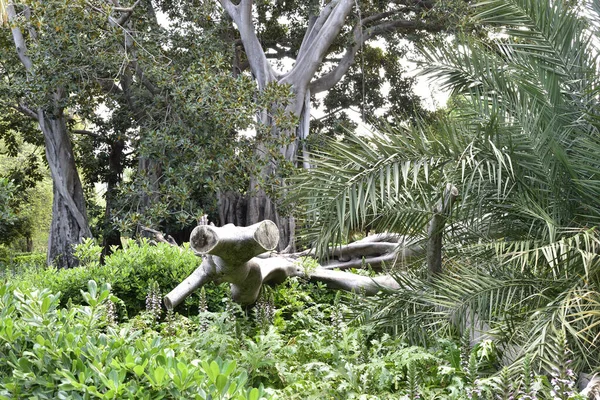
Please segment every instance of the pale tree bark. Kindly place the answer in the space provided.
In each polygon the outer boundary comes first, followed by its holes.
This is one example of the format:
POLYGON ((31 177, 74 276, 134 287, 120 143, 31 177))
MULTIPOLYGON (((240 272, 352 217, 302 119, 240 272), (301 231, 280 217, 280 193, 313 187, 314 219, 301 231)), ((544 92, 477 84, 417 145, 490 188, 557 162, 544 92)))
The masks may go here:
MULTIPOLYGON (((55 88, 48 93, 49 107, 45 108, 39 107, 36 112, 28 112, 27 115, 37 119, 45 140, 46 156, 53 181, 53 210, 48 247, 48 264, 53 264, 62 268, 69 268, 78 265, 78 261, 73 255, 73 245, 81 242, 83 238, 91 237, 82 185, 75 164, 72 144, 67 129, 64 110, 61 104, 67 94, 60 88, 55 88)), ((19 58, 29 75, 33 77, 33 70, 34 66, 31 59, 27 54, 27 45, 17 20, 18 16, 13 3, 8 3, 7 12, 11 26, 13 38, 19 58)), ((28 108, 23 104, 24 109, 28 108)))
MULTIPOLYGON (((294 68, 284 76, 277 76, 269 62, 256 33, 252 13, 253 2, 249 0, 241 0, 236 6, 229 0, 220 0, 221 4, 237 26, 247 55, 250 68, 258 84, 259 90, 263 90, 269 83, 289 84, 295 97, 286 109, 302 121, 298 129, 295 141, 281 149, 284 159, 296 163, 296 159, 299 140, 307 138, 310 113, 310 93, 308 85, 319 67, 327 50, 340 31, 353 5, 353 0, 335 0, 328 4, 307 31, 294 68)), ((267 158, 268 152, 259 144, 256 156, 264 166, 258 176, 251 176, 247 206, 247 217, 246 224, 250 225, 266 219, 273 220, 280 229, 280 242, 277 247, 281 250, 288 248, 293 249, 293 245, 289 246, 295 224, 293 220, 279 214, 277 205, 260 185, 277 172, 267 158)), ((263 125, 271 125, 266 109, 259 117, 263 125)), ((273 133, 291 136, 294 132, 279 132, 274 128, 273 133)), ((303 159, 303 165, 308 166, 308 159, 303 159)))
POLYGON ((257 299, 263 284, 275 284, 283 282, 288 277, 302 277, 310 280, 323 282, 332 288, 360 292, 371 295, 382 289, 396 289, 400 287, 390 275, 372 278, 320 266, 315 269, 304 267, 295 256, 272 254, 258 258, 262 253, 274 251, 279 241, 279 230, 272 221, 266 220, 247 227, 237 227, 231 224, 221 227, 205 225, 196 227, 190 236, 190 246, 196 254, 202 257, 202 263, 193 273, 167 295, 164 300, 166 307, 172 309, 182 302, 186 297, 206 283, 213 281, 219 283, 226 282, 230 283, 233 300, 244 305, 253 304, 257 299))
MULTIPOLYGON (((247 227, 240 227, 230 224, 220 227, 207 224, 207 219, 193 230, 190 239, 190 247, 196 255, 202 257, 202 263, 193 273, 167 295, 164 300, 167 309, 174 308, 193 292, 208 282, 230 282, 233 300, 247 306, 255 302, 263 284, 279 284, 289 277, 300 277, 311 281, 325 283, 329 288, 358 292, 367 295, 374 295, 382 290, 393 290, 401 288, 391 272, 399 273, 397 266, 409 264, 413 260, 425 257, 430 276, 442 273, 442 236, 453 205, 458 196, 458 190, 453 184, 447 184, 441 200, 434 206, 426 238, 412 238, 392 233, 382 233, 368 236, 356 242, 332 248, 325 259, 318 264, 313 250, 290 254, 283 254, 274 252, 279 242, 279 229, 272 221, 266 220, 247 227), (382 275, 371 277, 354 274, 346 270, 369 268, 382 275)), ((156 240, 177 246, 159 232, 149 229, 156 240)))
MULTIPOLYGON (((247 56, 249 66, 260 90, 264 89, 269 83, 289 84, 294 97, 285 110, 298 118, 299 124, 294 132, 284 132, 273 128, 273 135, 295 136, 295 140, 290 140, 290 144, 280 149, 284 159, 304 168, 310 168, 310 161, 306 152, 305 141, 309 134, 310 122, 310 96, 333 88, 344 76, 355 61, 355 56, 366 41, 389 31, 400 31, 413 32, 419 29, 439 30, 441 28, 418 20, 408 20, 402 17, 400 12, 383 12, 365 17, 356 24, 353 30, 353 40, 347 47, 338 64, 329 72, 320 77, 316 76, 331 46, 340 33, 349 15, 356 4, 356 0, 332 0, 323 7, 319 14, 309 18, 309 23, 292 69, 286 73, 278 75, 272 67, 256 33, 252 14, 253 0, 241 0, 236 5, 230 0, 218 0, 237 27, 247 56)), ((273 220, 279 227, 281 235, 279 249, 289 248, 294 223, 284 216, 280 215, 276 204, 259 185, 278 172, 266 157, 268 153, 259 144, 256 157, 265 166, 257 176, 251 177, 247 207, 247 224, 250 225, 265 219, 273 220)), ((411 12, 416 15, 433 6, 433 1, 414 0, 396 1, 403 13, 411 12)), ((259 117, 261 123, 269 126, 270 122, 266 110, 259 117)))

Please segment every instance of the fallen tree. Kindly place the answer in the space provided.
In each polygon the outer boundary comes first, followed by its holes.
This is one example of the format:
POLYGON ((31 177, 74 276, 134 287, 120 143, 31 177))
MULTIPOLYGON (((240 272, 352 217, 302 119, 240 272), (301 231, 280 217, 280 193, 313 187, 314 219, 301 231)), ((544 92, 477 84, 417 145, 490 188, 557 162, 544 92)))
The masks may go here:
MULTIPOLYGON (((279 229, 272 221, 266 220, 247 227, 239 227, 229 224, 222 227, 203 225, 196 227, 190 236, 190 246, 195 253, 202 257, 202 263, 193 273, 166 296, 164 300, 168 309, 175 307, 194 291, 210 281, 231 283, 232 300, 242 304, 252 304, 257 300, 262 284, 277 284, 283 282, 286 278, 296 276, 305 278, 312 281, 320 281, 335 289, 363 291, 367 294, 374 294, 382 288, 393 289, 398 287, 394 279, 389 275, 373 278, 357 275, 349 272, 332 270, 340 264, 347 265, 354 264, 352 260, 318 267, 314 269, 304 267, 300 258, 309 254, 299 253, 289 255, 272 253, 279 241, 279 229)), ((375 244, 377 248, 381 247, 390 254, 373 256, 381 263, 383 259, 393 261, 398 243, 380 242, 375 244)), ((351 247, 352 251, 361 246, 358 242, 351 247)))
MULTIPOLYGON (((324 282, 329 288, 360 292, 370 296, 382 290, 397 290, 400 286, 390 274, 373 277, 364 276, 344 271, 348 269, 369 266, 376 271, 382 271, 385 265, 391 266, 414 257, 426 255, 430 273, 438 273, 441 269, 441 238, 447 216, 458 193, 454 186, 448 184, 443 200, 433 208, 433 214, 428 230, 427 244, 423 245, 420 241, 412 241, 402 235, 387 233, 368 236, 362 240, 331 249, 328 260, 313 268, 305 266, 303 257, 314 257, 314 252, 310 251, 291 254, 281 254, 273 252, 279 243, 279 229, 272 221, 266 220, 247 227, 240 227, 230 224, 220 227, 205 224, 197 226, 192 232, 190 238, 190 248, 202 259, 202 263, 191 275, 165 296, 164 303, 168 310, 174 308, 193 292, 209 282, 230 282, 233 300, 246 306, 255 303, 263 284, 279 284, 289 277, 301 277, 311 281, 324 282)), ((156 240, 169 242, 154 230, 156 240)))

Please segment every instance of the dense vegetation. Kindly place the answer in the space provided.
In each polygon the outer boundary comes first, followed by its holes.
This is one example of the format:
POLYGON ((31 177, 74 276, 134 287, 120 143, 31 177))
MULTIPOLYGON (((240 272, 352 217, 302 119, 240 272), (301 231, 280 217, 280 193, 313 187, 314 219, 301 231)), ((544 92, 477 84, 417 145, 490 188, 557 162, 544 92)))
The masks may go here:
MULTIPOLYGON (((206 2, 141 1, 126 7, 116 2, 0 1, 0 20, 11 24, 0 32, 0 104, 7 110, 0 119, 0 398, 49 398, 418 399, 584 399, 574 385, 580 373, 599 373, 600 303, 600 139, 599 71, 600 1, 528 0, 358 2, 353 0, 278 2, 257 2, 253 15, 250 0, 206 2), (264 287, 256 305, 243 309, 232 302, 226 286, 208 285, 173 312, 164 311, 160 296, 184 280, 201 262, 188 248, 123 237, 147 225, 174 233, 181 243, 206 213, 219 222, 251 223, 256 216, 276 215, 281 231, 307 250, 301 266, 308 271, 335 247, 371 232, 395 232, 424 253, 382 267, 401 287, 369 298, 357 293, 336 293, 294 277, 276 288, 264 287), (401 77, 399 40, 413 40, 422 71, 452 93, 447 109, 426 113, 410 93, 410 81, 401 77), (368 135, 339 129, 348 121, 330 121, 312 126, 316 139, 307 139, 311 101, 336 114, 355 104, 369 113, 384 105, 400 114, 383 114, 368 135), (47 257, 31 252, 37 226, 51 225, 47 257), (288 56, 311 69, 277 74, 268 59, 288 56), (328 34, 322 44, 303 31, 309 26, 328 34), (48 176, 53 179, 52 222, 48 220, 48 176), (98 181, 106 184, 106 197, 100 201, 92 188, 98 181), (439 267, 430 269, 428 253, 439 249, 439 267), (159 24, 157 9, 180 26, 159 24), (387 49, 367 45, 376 36, 385 39, 387 49), (389 103, 384 100, 382 82, 391 84, 389 103), (39 162, 42 143, 49 174, 39 162), (239 134, 247 128, 256 129, 255 138, 239 134), (322 101, 310 96, 326 86, 322 101), (445 212, 449 193, 457 193, 445 212)), ((373 276, 370 264, 353 273, 373 276)))
MULTIPOLYGON (((21 270, 0 288, 0 398, 34 397, 41 398, 86 398, 313 399, 367 399, 428 398, 451 399, 480 398, 542 398, 550 393, 560 378, 560 392, 554 398, 573 399, 575 377, 570 374, 567 359, 570 354, 563 344, 563 353, 556 355, 558 364, 565 367, 548 376, 534 375, 528 360, 517 372, 518 379, 513 379, 507 369, 498 374, 501 352, 490 339, 471 346, 468 339, 438 337, 430 342, 427 349, 407 344, 401 337, 384 333, 372 326, 357 323, 347 317, 361 301, 357 296, 332 292, 319 285, 308 285, 294 279, 275 289, 266 288, 255 308, 243 310, 229 300, 225 287, 206 288, 182 310, 187 316, 163 312, 160 305, 160 286, 154 281, 142 281, 150 271, 167 287, 179 281, 176 274, 162 273, 189 263, 189 251, 161 258, 160 253, 169 253, 170 248, 144 244, 130 246, 112 256, 126 272, 113 276, 114 268, 92 264, 58 272, 41 267, 30 260, 12 266, 21 270), (144 310, 134 313, 141 293, 146 299, 144 310), (53 289, 36 290, 31 281, 53 289)), ((89 244, 77 250, 82 256, 96 250, 89 244)))

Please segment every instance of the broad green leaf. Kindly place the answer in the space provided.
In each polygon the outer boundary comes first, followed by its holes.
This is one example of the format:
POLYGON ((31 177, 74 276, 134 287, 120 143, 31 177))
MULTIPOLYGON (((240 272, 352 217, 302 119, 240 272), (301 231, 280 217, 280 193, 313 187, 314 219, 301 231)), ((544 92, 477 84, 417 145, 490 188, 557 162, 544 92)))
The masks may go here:
POLYGON ((166 375, 166 371, 165 370, 162 366, 158 366, 154 371, 153 373, 155 381, 157 384, 158 385, 162 385, 162 383, 166 375))

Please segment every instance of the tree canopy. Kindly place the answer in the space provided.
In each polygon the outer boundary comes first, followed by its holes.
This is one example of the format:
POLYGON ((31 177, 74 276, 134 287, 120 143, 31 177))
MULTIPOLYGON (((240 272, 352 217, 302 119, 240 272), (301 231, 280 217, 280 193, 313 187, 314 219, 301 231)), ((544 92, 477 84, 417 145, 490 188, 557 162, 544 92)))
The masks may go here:
MULTIPOLYGON (((224 223, 250 224, 264 218, 279 219, 279 201, 286 178, 294 165, 310 166, 308 157, 297 159, 299 147, 306 150, 320 141, 318 134, 311 145, 309 137, 311 102, 322 107, 329 116, 313 124, 312 132, 337 130, 349 106, 362 110, 363 117, 382 107, 385 117, 404 119, 422 111, 417 97, 411 92, 411 79, 403 76, 399 60, 405 55, 408 41, 426 37, 452 26, 464 3, 409 1, 381 3, 336 0, 324 5, 314 1, 235 3, 228 1, 61 2, 30 1, 2 3, 11 29, 2 29, 3 73, 0 101, 13 122, 2 129, 4 138, 39 125, 44 136, 22 133, 29 143, 44 139, 46 149, 62 149, 46 155, 55 185, 55 208, 48 262, 55 262, 58 254, 71 254, 70 246, 88 235, 102 235, 106 248, 119 243, 120 231, 133 232, 142 223, 186 235, 205 212, 224 223), (107 185, 104 217, 99 214, 92 198, 95 183, 107 185), (239 134, 249 128, 257 132, 253 139, 239 134), (274 72, 278 65, 284 70, 291 62, 295 65, 286 73, 274 72), (123 182, 123 172, 130 167, 132 179, 123 182), (373 44, 374 39, 385 42, 385 46, 373 44), (321 92, 328 92, 325 97, 314 97, 321 92), (90 228, 88 213, 94 222, 90 228)), ((288 242, 295 225, 282 222, 282 245, 288 242)), ((76 262, 68 256, 65 266, 76 262)))
POLYGON ((393 325, 413 340, 428 335, 421 327, 444 329, 481 329, 498 338, 515 360, 527 353, 550 370, 552 355, 565 335, 574 350, 575 366, 593 367, 598 357, 596 316, 598 311, 598 224, 600 220, 598 142, 599 133, 597 12, 567 1, 512 0, 479 2, 473 10, 473 19, 487 29, 480 37, 461 33, 454 42, 435 42, 422 48, 424 71, 453 92, 453 100, 445 116, 435 123, 383 130, 366 137, 353 136, 346 142, 332 141, 329 149, 314 156, 315 167, 299 179, 296 199, 308 205, 301 212, 307 226, 313 227, 309 235, 323 250, 344 240, 352 230, 371 229, 397 232, 424 241, 431 235, 429 221, 437 213, 435 205, 446 197, 449 182, 458 189, 459 199, 448 217, 444 238, 443 274, 423 279, 423 260, 404 266, 407 276, 398 280, 403 289, 369 309, 379 323, 393 325))

